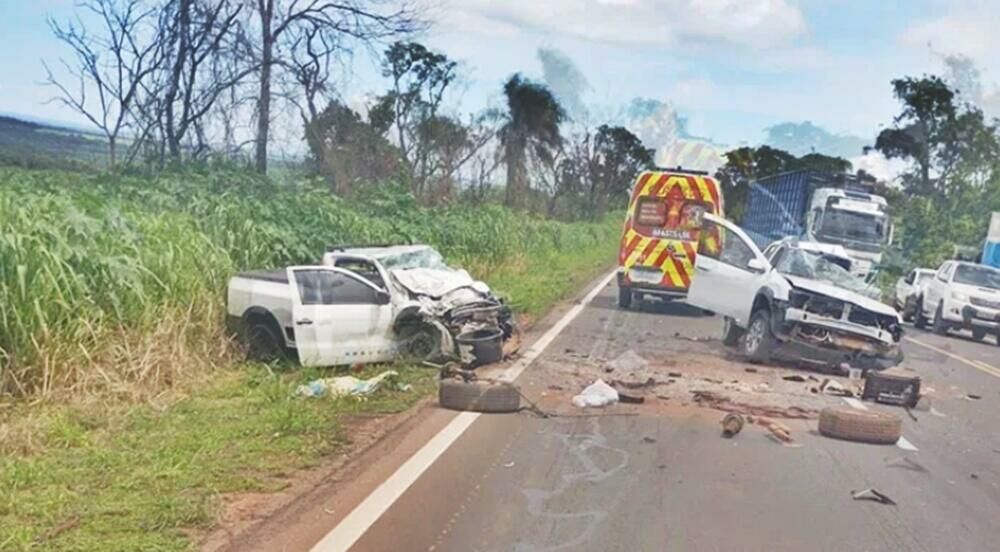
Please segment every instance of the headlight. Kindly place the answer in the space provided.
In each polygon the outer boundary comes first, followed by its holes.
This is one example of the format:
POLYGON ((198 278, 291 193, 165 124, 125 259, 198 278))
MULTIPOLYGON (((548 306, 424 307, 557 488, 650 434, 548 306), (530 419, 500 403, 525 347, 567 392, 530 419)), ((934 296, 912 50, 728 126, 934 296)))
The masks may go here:
POLYGON ((953 299, 960 302, 968 302, 970 297, 966 294, 960 292, 954 291, 956 292, 952 292, 952 299, 953 299))

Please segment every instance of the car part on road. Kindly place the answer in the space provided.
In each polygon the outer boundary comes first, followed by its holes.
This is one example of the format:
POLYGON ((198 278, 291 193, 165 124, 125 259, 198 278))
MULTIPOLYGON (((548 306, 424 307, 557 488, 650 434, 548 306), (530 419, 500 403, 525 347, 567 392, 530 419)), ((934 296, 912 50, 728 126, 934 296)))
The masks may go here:
POLYGON ((820 412, 818 427, 820 433, 825 436, 845 440, 875 444, 895 444, 902 435, 902 420, 897 416, 890 413, 872 410, 860 410, 847 407, 827 407, 820 412))
POLYGON ((735 413, 729 413, 722 419, 723 436, 727 438, 731 438, 740 432, 743 428, 745 422, 742 415, 735 413))
POLYGON ((774 337, 771 330, 770 311, 766 309, 760 309, 753 314, 748 328, 743 338, 743 350, 749 361, 755 363, 762 363, 767 362, 770 358, 770 354, 774 341, 774 337))
POLYGON ((621 390, 616 390, 618 393, 618 397, 620 402, 630 404, 641 404, 645 402, 645 397, 642 395, 635 394, 619 391, 621 390))
POLYGON ((471 381, 463 381, 451 379, 442 379, 439 384, 439 403, 442 407, 453 410, 467 411, 487 413, 510 413, 520 411, 521 392, 512 384, 499 382, 471 381))
POLYGON ((825 379, 819 386, 819 390, 822 394, 844 397, 854 397, 856 393, 846 388, 837 381, 829 379, 825 379))
POLYGON ((474 366, 481 366, 498 362, 503 359, 503 332, 498 328, 485 328, 459 334, 456 338, 456 341, 460 347, 470 347, 474 360, 474 366))
POLYGON ((919 376, 907 376, 888 373, 874 372, 868 372, 861 398, 885 404, 910 407, 915 406, 920 397, 921 380, 919 376))
POLYGON ((856 491, 851 491, 852 498, 855 500, 865 500, 878 502, 887 505, 896 505, 896 502, 886 495, 873 488, 856 491))

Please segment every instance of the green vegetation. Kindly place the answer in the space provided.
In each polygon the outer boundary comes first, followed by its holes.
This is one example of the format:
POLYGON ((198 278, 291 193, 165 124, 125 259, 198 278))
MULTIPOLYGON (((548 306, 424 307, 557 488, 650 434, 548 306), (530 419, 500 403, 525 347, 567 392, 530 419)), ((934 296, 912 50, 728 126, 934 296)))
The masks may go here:
POLYGON ((29 168, 57 168, 79 170, 93 170, 104 166, 107 153, 107 147, 103 137, 93 134, 39 124, 0 115, 0 166, 7 165, 29 168))
MULTIPOLYGON (((178 550, 194 548, 201 533, 217 523, 229 493, 273 491, 285 484, 289 472, 316 464, 350 440, 350 415, 397 412, 434 393, 434 372, 401 366, 402 380, 413 385, 411 391, 385 389, 366 401, 293 399, 294 386, 330 372, 286 366, 243 364, 241 350, 223 332, 225 285, 235 270, 317 261, 326 246, 337 243, 412 241, 429 243, 509 297, 517 311, 535 316, 609 267, 621 222, 615 217, 592 223, 557 223, 492 205, 421 208, 403 189, 386 185, 342 201, 311 180, 280 184, 241 172, 218 170, 152 177, 110 176, 0 168, 0 379, 5 397, 0 400, 0 550, 178 550)), ((383 368, 368 367, 365 376, 383 368)))

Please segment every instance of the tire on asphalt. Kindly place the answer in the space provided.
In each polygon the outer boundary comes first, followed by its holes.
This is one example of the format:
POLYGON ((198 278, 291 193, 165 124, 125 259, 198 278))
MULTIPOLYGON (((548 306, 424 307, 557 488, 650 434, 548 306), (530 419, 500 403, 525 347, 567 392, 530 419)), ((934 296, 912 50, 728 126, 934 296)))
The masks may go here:
POLYGON ((896 415, 886 412, 871 410, 861 410, 848 407, 829 407, 822 410, 819 417, 818 429, 821 434, 828 437, 857 442, 876 444, 895 444, 902 435, 902 420, 896 415))
POLYGON ((514 385, 505 383, 495 383, 476 381, 468 382, 456 380, 446 379, 439 382, 439 403, 442 407, 453 410, 489 413, 508 413, 520 411, 520 393, 514 385))
POLYGON ((927 321, 924 314, 924 307, 922 298, 917 301, 914 311, 914 326, 918 329, 925 329, 927 321))
POLYGON ((743 335, 744 331, 733 323, 732 319, 728 317, 724 317, 723 324, 722 341, 725 346, 734 347, 738 345, 740 339, 743 335))
POLYGON ((942 335, 947 335, 947 324, 944 319, 943 312, 943 302, 938 304, 938 306, 935 312, 933 323, 933 330, 935 334, 942 335))
POLYGON ((631 307, 633 296, 632 292, 629 288, 625 287, 619 286, 618 291, 618 305, 620 308, 627 309, 631 307))
POLYGON ((764 307, 753 313, 743 337, 743 351, 748 360, 752 363, 763 363, 769 361, 774 344, 774 337, 771 330, 770 321, 770 311, 764 307))

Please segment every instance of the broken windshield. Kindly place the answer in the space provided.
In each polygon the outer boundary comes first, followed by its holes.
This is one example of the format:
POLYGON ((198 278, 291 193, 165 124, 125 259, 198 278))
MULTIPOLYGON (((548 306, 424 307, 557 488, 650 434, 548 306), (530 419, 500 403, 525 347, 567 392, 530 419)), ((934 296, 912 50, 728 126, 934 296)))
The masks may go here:
POLYGON ((389 270, 398 269, 409 269, 420 268, 442 270, 451 270, 444 261, 442 255, 433 248, 427 248, 409 252, 389 255, 380 259, 384 267, 389 270))
POLYGON ((775 268, 781 273, 793 276, 823 281, 844 289, 865 295, 870 294, 870 287, 862 280, 853 275, 839 264, 839 259, 820 253, 791 248, 779 259, 775 268))

